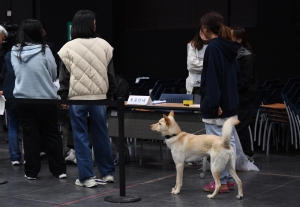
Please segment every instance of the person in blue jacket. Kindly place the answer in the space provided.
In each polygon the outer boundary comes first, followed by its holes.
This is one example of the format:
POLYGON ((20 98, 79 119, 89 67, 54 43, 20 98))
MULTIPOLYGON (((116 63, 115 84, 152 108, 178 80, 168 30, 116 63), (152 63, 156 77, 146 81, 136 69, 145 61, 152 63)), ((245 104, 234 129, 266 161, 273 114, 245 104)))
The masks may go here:
MULTIPOLYGON (((45 43, 43 37, 42 25, 38 20, 32 19, 27 19, 22 22, 19 29, 16 40, 16 44, 11 51, 11 62, 16 76, 15 85, 13 92, 14 98, 25 99, 58 99, 57 93, 57 89, 53 83, 56 79, 56 64, 52 52, 45 43)), ((47 148, 47 155, 50 172, 56 177, 62 179, 67 177, 66 172, 66 166, 63 154, 63 147, 60 134, 59 135, 57 124, 57 106, 54 104, 39 104, 17 103, 17 108, 20 122, 23 132, 23 140, 25 155, 25 177, 29 180, 36 180, 41 168, 40 153, 40 138, 45 141, 47 148), (39 136, 42 131, 43 137, 39 136)))
MULTIPOLYGON (((208 134, 213 134, 218 136, 222 136, 222 127, 225 121, 230 117, 237 116, 239 105, 238 86, 240 79, 240 72, 239 65, 236 59, 238 49, 242 46, 238 43, 232 41, 230 29, 227 26, 223 25, 223 18, 219 13, 211 12, 204 15, 201 19, 202 31, 205 37, 209 42, 204 55, 203 69, 201 77, 201 93, 200 91, 201 99, 200 110, 202 114, 202 119, 205 124, 206 132, 208 134)), ((224 170, 220 174, 221 186, 220 192, 227 192, 234 187, 232 177, 224 170)), ((235 152, 236 151, 235 142, 235 136, 237 136, 234 126, 231 138, 231 144, 235 152)), ((212 192, 215 188, 215 183, 211 182, 210 184, 204 186, 204 191, 212 192)))

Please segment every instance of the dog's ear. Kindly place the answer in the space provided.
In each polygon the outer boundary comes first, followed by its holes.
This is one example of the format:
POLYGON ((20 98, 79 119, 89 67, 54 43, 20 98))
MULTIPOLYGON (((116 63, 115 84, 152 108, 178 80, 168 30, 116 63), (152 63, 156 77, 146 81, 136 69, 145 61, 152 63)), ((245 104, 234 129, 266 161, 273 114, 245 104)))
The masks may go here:
POLYGON ((173 116, 174 118, 174 112, 175 111, 171 110, 168 116, 173 116))
POLYGON ((170 125, 171 124, 171 120, 165 115, 163 115, 166 123, 166 125, 170 125))

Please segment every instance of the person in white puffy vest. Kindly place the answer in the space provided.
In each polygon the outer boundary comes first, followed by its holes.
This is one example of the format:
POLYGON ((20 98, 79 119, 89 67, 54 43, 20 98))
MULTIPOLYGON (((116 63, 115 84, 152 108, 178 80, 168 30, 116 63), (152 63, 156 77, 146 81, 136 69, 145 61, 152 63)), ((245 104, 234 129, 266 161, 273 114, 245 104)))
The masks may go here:
MULTIPOLYGON (((116 89, 113 64, 113 49, 109 43, 103 39, 99 38, 96 32, 96 16, 93 12, 86 10, 81 10, 76 13, 72 22, 71 34, 72 40, 65 44, 58 53, 61 60, 60 67, 60 88, 58 92, 62 99, 77 100, 103 100, 105 99, 112 100, 116 89)), ((93 149, 96 163, 101 176, 104 182, 114 182, 114 177, 115 167, 113 162, 112 153, 108 132, 106 114, 106 106, 102 105, 69 105, 70 122, 72 126, 75 152, 79 176, 75 183, 76 185, 84 187, 96 187, 97 183, 94 176, 93 167, 92 150, 90 147, 90 140, 87 121, 89 116, 91 122, 93 149)), ((67 108, 66 104, 61 107, 67 108)))

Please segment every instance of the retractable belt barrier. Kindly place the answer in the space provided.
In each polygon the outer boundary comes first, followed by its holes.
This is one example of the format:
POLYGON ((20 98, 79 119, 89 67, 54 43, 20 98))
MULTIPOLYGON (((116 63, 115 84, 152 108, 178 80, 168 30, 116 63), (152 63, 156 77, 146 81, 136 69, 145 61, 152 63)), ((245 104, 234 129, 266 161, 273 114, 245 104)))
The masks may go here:
POLYGON ((109 202, 120 203, 125 203, 136 202, 141 200, 141 198, 137 196, 127 195, 126 197, 125 186, 125 163, 124 148, 125 144, 124 135, 124 97, 119 97, 117 101, 101 100, 73 100, 51 99, 30 99, 10 98, 6 98, 6 102, 22 103, 35 104, 57 104, 80 105, 100 105, 113 106, 117 107, 118 115, 118 120, 119 140, 120 144, 119 151, 119 169, 120 189, 120 195, 114 195, 105 197, 104 200, 109 202))

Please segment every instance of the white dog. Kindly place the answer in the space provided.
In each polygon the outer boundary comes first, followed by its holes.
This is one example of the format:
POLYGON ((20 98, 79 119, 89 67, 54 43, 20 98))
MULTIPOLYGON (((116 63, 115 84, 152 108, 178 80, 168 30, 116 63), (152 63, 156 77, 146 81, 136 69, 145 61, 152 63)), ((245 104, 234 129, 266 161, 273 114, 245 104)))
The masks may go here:
POLYGON ((168 116, 163 115, 163 118, 159 120, 159 122, 150 126, 151 130, 159 132, 166 138, 166 143, 172 154, 173 159, 176 165, 177 174, 175 187, 171 191, 172 194, 178 194, 182 186, 182 179, 184 166, 184 162, 189 162, 198 160, 206 156, 210 156, 211 164, 211 170, 215 183, 215 191, 206 197, 210 198, 214 198, 219 191, 221 186, 220 179, 220 174, 222 170, 226 169, 229 174, 233 177, 238 187, 238 194, 235 198, 242 199, 243 195, 242 187, 242 183, 235 171, 235 158, 233 150, 230 143, 230 137, 233 127, 240 122, 232 117, 230 118, 224 123, 222 131, 222 137, 207 134, 199 135, 190 134, 182 131, 174 119, 174 113, 172 110, 168 116))

